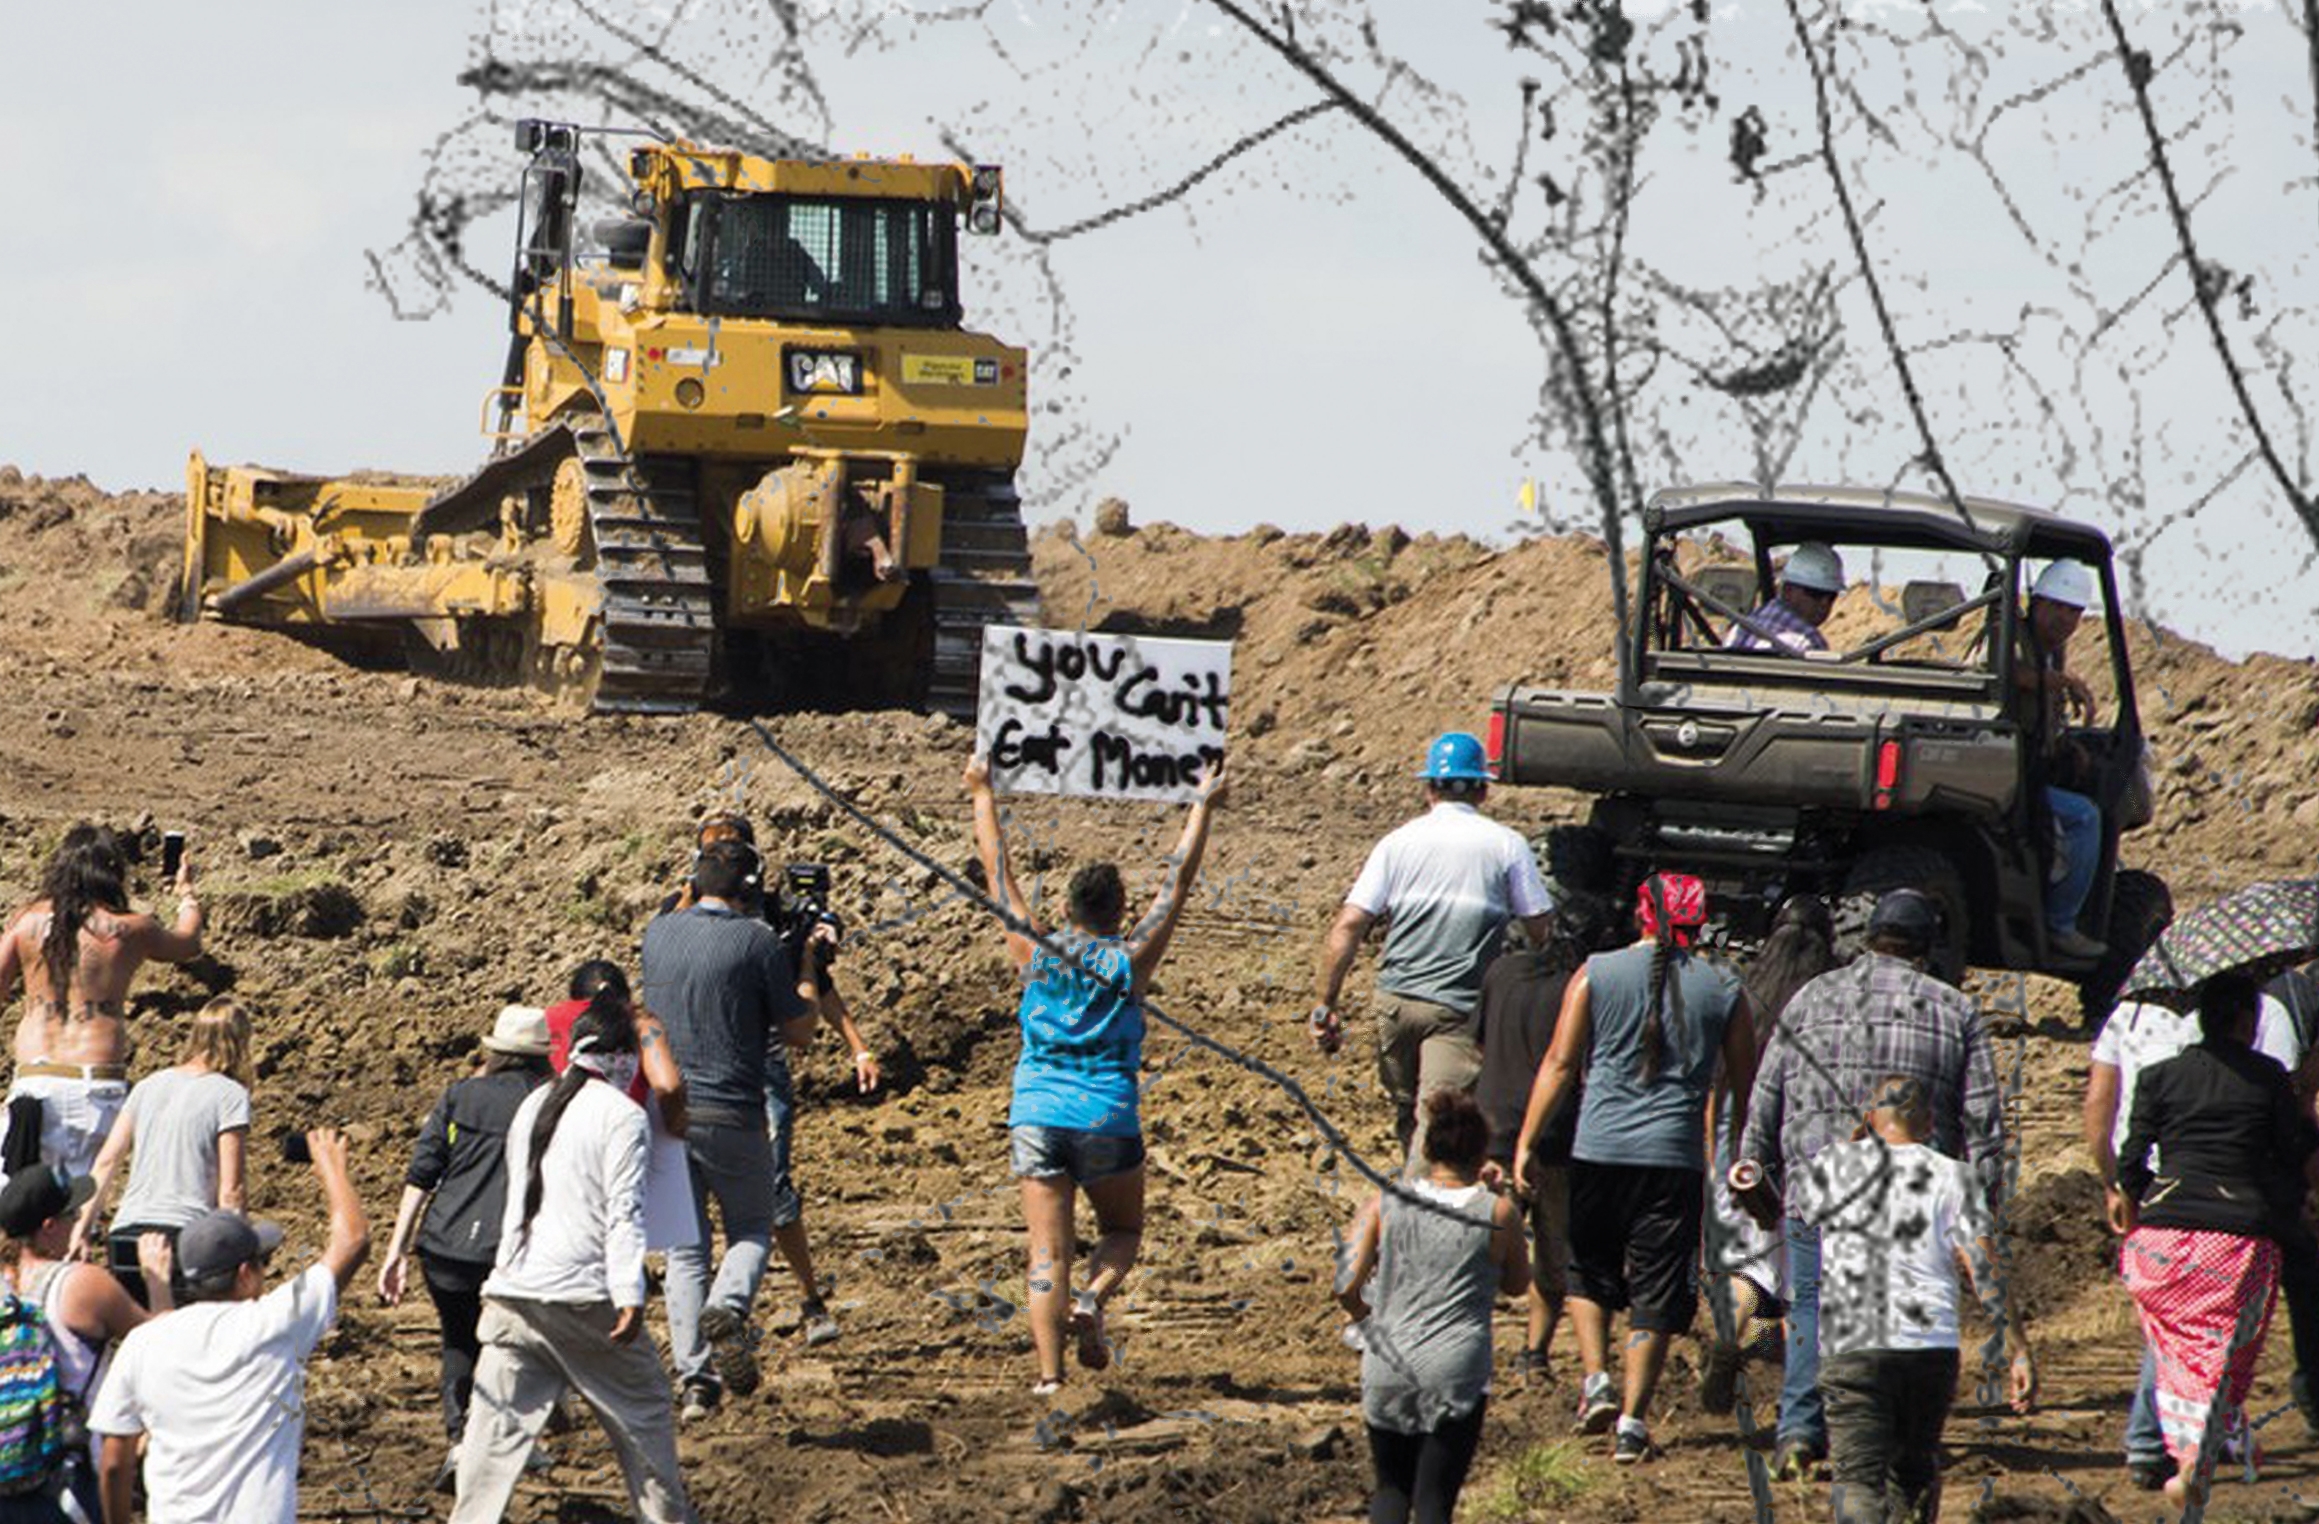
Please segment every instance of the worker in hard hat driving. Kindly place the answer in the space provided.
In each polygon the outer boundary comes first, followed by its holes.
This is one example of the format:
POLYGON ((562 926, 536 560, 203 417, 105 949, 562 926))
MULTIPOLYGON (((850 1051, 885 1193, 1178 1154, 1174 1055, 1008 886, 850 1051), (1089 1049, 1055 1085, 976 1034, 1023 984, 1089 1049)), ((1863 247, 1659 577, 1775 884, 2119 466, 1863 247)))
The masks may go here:
POLYGON ((1779 576, 1777 594, 1743 621, 1734 624, 1723 642, 1731 650, 1783 652, 1800 655, 1810 650, 1826 650, 1829 642, 1820 631, 1845 583, 1841 560, 1832 548, 1821 542, 1802 542, 1791 551, 1779 576))
POLYGON ((2104 943, 2079 931, 2076 923, 2092 886, 2100 855, 2101 815, 2095 800, 2073 786, 2083 769, 2065 730, 2073 714, 2088 725, 2096 719, 2096 703, 2086 680, 2066 668, 2067 647, 2093 597, 2093 578, 2088 568, 2074 560, 2058 560, 2047 565, 2032 584, 2015 671, 2015 688, 2030 701, 2031 742, 2038 748, 2047 809, 2054 823, 2056 842, 2045 895, 2048 946, 2066 958, 2090 961, 2106 952, 2104 943))

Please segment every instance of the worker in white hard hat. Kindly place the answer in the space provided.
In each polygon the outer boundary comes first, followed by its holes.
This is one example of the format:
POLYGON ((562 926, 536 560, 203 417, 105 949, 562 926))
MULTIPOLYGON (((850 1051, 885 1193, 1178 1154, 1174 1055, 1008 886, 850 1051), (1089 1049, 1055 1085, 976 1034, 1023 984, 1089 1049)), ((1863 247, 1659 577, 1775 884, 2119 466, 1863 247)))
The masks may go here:
POLYGON ((1731 650, 1781 652, 1800 655, 1809 650, 1826 650, 1829 645, 1821 630, 1846 582, 1841 561, 1834 549, 1821 542, 1801 542, 1791 551, 1779 575, 1777 595, 1729 631, 1723 644, 1731 650))
POLYGON ((2081 932, 2076 924, 2092 886, 2100 852, 2101 820, 2099 808, 2087 794, 2062 784, 2077 782, 2082 756, 2065 735, 2072 714, 2088 725, 2096 719, 2096 704, 2089 685, 2066 667, 2067 647, 2093 597, 2093 576, 2086 566, 2073 560, 2057 560, 2044 567, 2031 587, 2014 685, 2027 699, 2045 776, 2044 796, 2057 839, 2046 891, 2047 935, 2050 949, 2070 959, 2092 960, 2107 951, 2102 941, 2081 932))

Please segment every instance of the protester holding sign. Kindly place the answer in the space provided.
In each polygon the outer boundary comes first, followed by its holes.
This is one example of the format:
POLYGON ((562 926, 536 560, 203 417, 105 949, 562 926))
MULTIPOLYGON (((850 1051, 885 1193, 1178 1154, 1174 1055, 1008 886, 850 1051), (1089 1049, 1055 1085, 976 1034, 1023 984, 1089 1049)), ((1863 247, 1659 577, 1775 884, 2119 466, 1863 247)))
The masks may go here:
POLYGON ((1168 948, 1204 853, 1213 813, 1228 789, 1220 763, 1205 771, 1162 887, 1142 921, 1122 934, 1127 891, 1115 864, 1082 867, 1069 881, 1068 927, 1049 934, 1033 922, 1029 904, 1011 875, 989 761, 978 754, 966 768, 976 843, 990 893, 1008 910, 1007 954, 1026 979, 1019 1015, 1024 1046, 1015 1071, 1010 1118, 1012 1171, 1020 1178, 1029 1246, 1029 1315, 1040 1373, 1033 1392, 1051 1394, 1062 1385, 1065 1331, 1075 1335, 1080 1363, 1093 1371, 1109 1366, 1102 1311, 1139 1254, 1144 1206, 1144 1152, 1138 1108, 1144 993, 1168 948), (1068 1281, 1076 1247, 1076 1192, 1083 1187, 1095 1209, 1100 1233, 1088 1285, 1074 1297, 1068 1281))

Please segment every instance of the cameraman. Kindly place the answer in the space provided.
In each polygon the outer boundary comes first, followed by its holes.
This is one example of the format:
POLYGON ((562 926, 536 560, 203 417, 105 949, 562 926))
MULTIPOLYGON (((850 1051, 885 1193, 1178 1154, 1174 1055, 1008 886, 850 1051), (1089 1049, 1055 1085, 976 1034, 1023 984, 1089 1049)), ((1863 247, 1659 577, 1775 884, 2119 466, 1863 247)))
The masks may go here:
MULTIPOLYGON (((842 938, 842 923, 825 908, 830 879, 827 868, 819 865, 792 865, 797 878, 785 883, 769 905, 763 882, 763 860, 757 848, 754 830, 746 817, 730 811, 705 815, 697 830, 694 857, 719 842, 736 842, 747 848, 757 865, 738 909, 764 920, 780 933, 799 976, 798 993, 823 1021, 833 1025, 848 1044, 858 1092, 873 1093, 882 1082, 882 1071, 835 983, 832 967, 842 938)), ((690 880, 662 899, 660 915, 688 908, 695 901, 690 880)))

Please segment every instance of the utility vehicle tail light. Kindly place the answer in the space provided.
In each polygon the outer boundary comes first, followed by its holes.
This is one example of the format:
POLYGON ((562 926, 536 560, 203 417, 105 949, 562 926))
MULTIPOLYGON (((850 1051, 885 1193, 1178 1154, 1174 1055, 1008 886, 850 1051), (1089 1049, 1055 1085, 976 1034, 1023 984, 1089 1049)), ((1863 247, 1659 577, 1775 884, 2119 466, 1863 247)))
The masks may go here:
POLYGON ((1487 765, 1492 777, 1502 776, 1505 745, 1506 723, 1504 710, 1495 710, 1490 715, 1486 726, 1485 747, 1487 765))
POLYGON ((1889 739, 1880 743, 1877 752, 1875 784, 1872 808, 1880 811, 1892 808, 1901 768, 1902 747, 1898 740, 1889 739))

